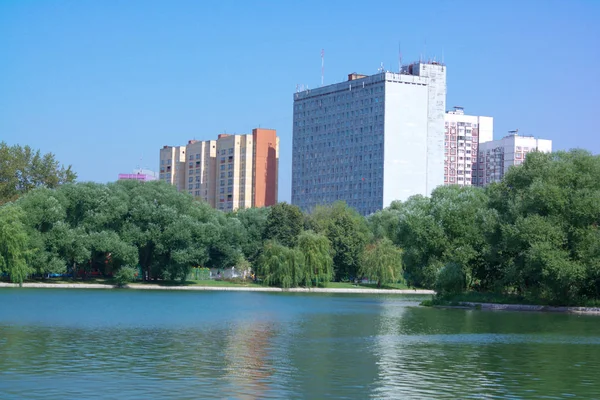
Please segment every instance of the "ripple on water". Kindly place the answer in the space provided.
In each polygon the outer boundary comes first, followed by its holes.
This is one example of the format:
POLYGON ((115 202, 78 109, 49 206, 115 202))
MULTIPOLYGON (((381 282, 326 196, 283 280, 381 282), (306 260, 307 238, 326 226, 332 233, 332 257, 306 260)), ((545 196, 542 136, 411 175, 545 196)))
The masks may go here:
MULTIPOLYGON (((22 291, 10 311, 0 309, 0 399, 49 399, 80 398, 159 399, 166 398, 193 399, 205 397, 232 398, 507 398, 600 398, 597 372, 600 368, 600 319, 578 318, 562 315, 537 315, 513 313, 453 312, 416 308, 413 301, 393 297, 244 294, 126 294, 130 319, 113 313, 124 300, 119 293, 60 292, 22 291), (37 315, 42 302, 57 314, 57 321, 37 315), (88 318, 83 310, 94 309, 94 318, 88 318), (69 304, 68 313, 60 312, 63 302, 69 304), (154 314, 146 310, 161 310, 154 314)), ((10 295, 0 290, 0 301, 11 302, 10 295)))

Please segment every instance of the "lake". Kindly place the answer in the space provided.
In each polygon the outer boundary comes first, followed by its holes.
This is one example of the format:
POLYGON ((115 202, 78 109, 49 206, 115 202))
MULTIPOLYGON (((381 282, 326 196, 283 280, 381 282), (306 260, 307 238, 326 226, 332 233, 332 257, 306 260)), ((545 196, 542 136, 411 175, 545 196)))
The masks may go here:
POLYGON ((294 294, 238 292, 183 292, 126 290, 31 289, 0 289, 0 399, 94 399, 303 398, 532 398, 600 398, 600 317, 562 314, 419 308, 420 296, 328 294, 294 294))

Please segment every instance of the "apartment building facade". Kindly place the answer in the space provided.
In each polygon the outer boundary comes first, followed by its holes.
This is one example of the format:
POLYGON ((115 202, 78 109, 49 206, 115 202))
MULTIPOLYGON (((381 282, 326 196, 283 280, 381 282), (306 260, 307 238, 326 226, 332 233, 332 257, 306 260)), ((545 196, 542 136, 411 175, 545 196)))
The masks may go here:
POLYGON ((540 139, 530 136, 526 136, 518 135, 518 131, 511 131, 509 135, 499 140, 488 141, 479 145, 478 158, 476 165, 476 174, 473 179, 477 186, 484 186, 493 182, 499 182, 511 166, 517 166, 523 163, 528 153, 535 151, 546 152, 552 152, 552 140, 540 139))
POLYGON ((186 177, 185 160, 186 146, 164 146, 160 151, 160 160, 159 171, 160 169, 159 179, 163 180, 175 186, 179 192, 186 189, 186 177))
MULTIPOLYGON (((186 191, 196 198, 205 201, 213 207, 225 211, 231 211, 242 208, 271 206, 277 202, 278 192, 278 176, 279 140, 275 130, 258 128, 253 130, 252 134, 238 135, 220 134, 217 140, 199 141, 193 140, 189 141, 184 151, 187 156, 187 164, 185 168, 184 188, 179 191, 186 191)), ((168 177, 168 170, 162 168, 163 150, 170 147, 166 146, 161 152, 161 170, 160 179, 173 184, 173 177, 168 177)))
POLYGON ((366 216, 387 206, 394 200, 404 200, 415 194, 429 195, 434 188, 444 184, 444 118, 446 103, 446 66, 433 62, 418 62, 403 67, 399 73, 383 72, 369 76, 350 73, 347 81, 315 89, 294 93, 292 183, 292 203, 307 211, 318 205, 342 200, 366 216))
POLYGON ((445 115, 444 164, 444 185, 448 185, 471 186, 476 184, 477 173, 476 166, 479 145, 485 142, 493 141, 493 117, 465 115, 463 107, 454 107, 454 110, 448 111, 445 115))

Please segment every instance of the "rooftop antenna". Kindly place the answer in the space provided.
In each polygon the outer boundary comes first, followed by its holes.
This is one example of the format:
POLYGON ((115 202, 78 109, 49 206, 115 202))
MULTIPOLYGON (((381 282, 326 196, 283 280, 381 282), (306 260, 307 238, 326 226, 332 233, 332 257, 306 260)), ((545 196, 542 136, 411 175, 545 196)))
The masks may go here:
POLYGON ((401 42, 399 42, 398 55, 398 69, 399 73, 401 73, 402 67, 402 59, 401 46, 401 42))
POLYGON ((324 86, 324 49, 322 49, 321 52, 321 62, 322 60, 321 67, 321 86, 324 86))

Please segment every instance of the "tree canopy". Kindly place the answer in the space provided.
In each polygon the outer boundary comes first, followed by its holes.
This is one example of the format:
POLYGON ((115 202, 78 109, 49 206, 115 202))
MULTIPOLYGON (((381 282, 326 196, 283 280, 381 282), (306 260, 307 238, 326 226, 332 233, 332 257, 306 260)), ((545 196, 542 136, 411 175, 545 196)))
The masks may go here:
MULTIPOLYGON (((511 293, 543 299, 554 303, 571 304, 587 299, 600 299, 600 157, 581 150, 548 154, 531 152, 521 166, 511 167, 502 181, 483 188, 450 186, 439 187, 428 197, 414 196, 403 202, 397 201, 366 219, 342 202, 319 207, 304 215, 297 206, 280 203, 269 208, 240 210, 230 213, 218 211, 163 182, 67 183, 59 179, 56 184, 36 184, 24 191, 18 200, 0 206, 0 271, 19 283, 29 275, 68 274, 86 277, 99 273, 109 275, 124 270, 117 275, 124 281, 130 278, 133 269, 140 272, 143 279, 185 279, 193 267, 252 267, 266 284, 286 287, 323 285, 332 280, 352 280, 365 277, 383 284, 405 280, 411 285, 452 293, 466 290, 511 293)), ((0 149, 5 155, 9 148, 4 145, 0 149)))
POLYGON ((34 150, 28 146, 22 147, 18 145, 9 146, 4 142, 0 142, 0 204, 15 200, 20 196, 35 188, 41 187, 56 188, 60 185, 66 183, 74 182, 76 178, 76 174, 72 171, 71 166, 65 167, 60 164, 52 153, 41 154, 40 150, 34 150))

